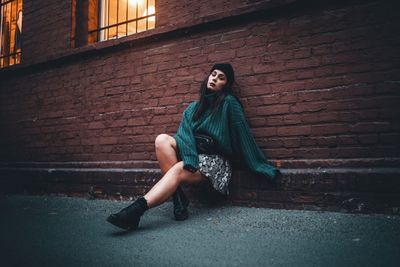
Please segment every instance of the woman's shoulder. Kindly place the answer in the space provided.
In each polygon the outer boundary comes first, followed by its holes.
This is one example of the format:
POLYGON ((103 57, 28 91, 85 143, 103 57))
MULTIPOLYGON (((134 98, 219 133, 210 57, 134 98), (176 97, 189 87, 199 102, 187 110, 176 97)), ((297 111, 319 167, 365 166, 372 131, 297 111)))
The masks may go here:
POLYGON ((197 100, 192 101, 190 104, 189 104, 187 108, 190 109, 188 108, 193 109, 195 106, 196 108, 196 104, 197 105, 199 101, 197 100))
POLYGON ((184 112, 184 113, 188 112, 192 112, 195 108, 198 103, 198 100, 194 100, 196 101, 192 101, 186 108, 184 112))
POLYGON ((242 107, 242 106, 238 97, 234 95, 230 94, 228 94, 225 98, 225 103, 227 106, 232 108, 233 107, 242 107))
POLYGON ((237 96, 232 94, 227 94, 225 98, 227 102, 236 104, 237 103, 239 104, 240 102, 239 98, 237 96))

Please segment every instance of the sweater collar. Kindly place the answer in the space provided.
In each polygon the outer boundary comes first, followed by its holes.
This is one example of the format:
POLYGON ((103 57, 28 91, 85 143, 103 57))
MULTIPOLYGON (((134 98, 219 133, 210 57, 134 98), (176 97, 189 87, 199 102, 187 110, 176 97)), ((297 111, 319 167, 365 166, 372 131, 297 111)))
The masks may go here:
POLYGON ((214 103, 218 96, 218 91, 212 91, 207 89, 207 90, 204 96, 205 96, 205 100, 209 105, 214 103))

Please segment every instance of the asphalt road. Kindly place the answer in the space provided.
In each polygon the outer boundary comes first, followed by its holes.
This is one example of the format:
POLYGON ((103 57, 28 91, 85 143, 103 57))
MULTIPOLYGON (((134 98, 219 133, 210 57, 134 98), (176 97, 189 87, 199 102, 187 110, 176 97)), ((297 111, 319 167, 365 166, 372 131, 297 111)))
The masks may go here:
POLYGON ((107 200, 90 200, 79 198, 40 196, 0 196, 0 266, 193 266, 364 266, 399 266, 400 258, 400 216, 348 214, 329 212, 277 210, 259 208, 190 206, 190 216, 188 220, 181 222, 173 220, 172 203, 168 202, 160 206, 147 211, 142 218, 139 229, 131 232, 121 231, 104 220, 109 215, 130 203, 107 200))

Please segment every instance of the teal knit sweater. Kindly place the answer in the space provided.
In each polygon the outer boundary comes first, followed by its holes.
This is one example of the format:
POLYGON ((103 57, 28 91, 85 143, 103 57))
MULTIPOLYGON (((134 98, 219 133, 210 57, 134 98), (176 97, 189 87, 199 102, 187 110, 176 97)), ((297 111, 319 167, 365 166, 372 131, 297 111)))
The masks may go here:
MULTIPOLYGON (((207 134, 215 139, 217 144, 217 150, 222 155, 229 159, 238 160, 243 160, 251 171, 263 174, 275 181, 278 172, 278 169, 271 165, 267 164, 265 156, 257 144, 251 131, 247 123, 242 107, 238 100, 233 95, 227 95, 216 113, 212 114, 211 108, 206 109, 201 118, 197 121, 193 121, 193 117, 199 103, 199 101, 195 101, 190 104, 183 113, 182 120, 174 137, 176 141, 179 155, 184 164, 184 168, 192 172, 196 172, 199 168, 199 159, 194 137, 194 133, 201 132, 199 133, 207 134)), ((206 94, 206 100, 210 108, 217 97, 217 92, 206 94)))

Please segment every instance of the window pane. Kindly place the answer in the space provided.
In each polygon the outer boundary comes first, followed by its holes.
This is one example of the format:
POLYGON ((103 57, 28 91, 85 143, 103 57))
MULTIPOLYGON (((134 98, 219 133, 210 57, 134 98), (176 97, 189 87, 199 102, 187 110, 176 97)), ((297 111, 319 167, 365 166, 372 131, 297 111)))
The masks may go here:
MULTIPOLYGON (((11 2, 11 10, 10 8, 11 14, 10 12, 11 18, 11 24, 10 30, 11 28, 10 37, 10 53, 14 53, 15 51, 15 40, 16 24, 16 20, 17 10, 16 1, 12 1, 14 2, 11 2)), ((14 57, 11 57, 11 60, 10 65, 11 65, 15 64, 14 59, 14 57)))
POLYGON ((106 0, 101 0, 101 4, 100 8, 101 12, 100 19, 100 27, 102 28, 106 26, 107 24, 108 5, 108 1, 106 0))
POLYGON ((20 52, 22 48, 22 43, 21 45, 22 39, 21 41, 22 35, 22 19, 23 15, 22 10, 22 3, 19 3, 17 16, 16 31, 16 51, 19 52, 20 52))
POLYGON ((145 31, 146 29, 146 19, 142 19, 138 21, 138 30, 137 30, 138 32, 145 31))
POLYGON ((128 20, 131 20, 137 18, 137 1, 135 0, 128 0, 129 5, 128 6, 128 20))
POLYGON ((145 0, 137 0, 138 4, 138 17, 142 17, 147 15, 146 9, 147 7, 147 1, 145 0))
POLYGON ((10 64, 9 62, 10 66, 15 64, 15 61, 14 56, 13 56, 8 57, 10 58, 10 64))
POLYGON ((10 61, 8 56, 11 52, 10 47, 11 27, 11 4, 9 3, 7 4, 2 6, 2 15, 1 44, 1 56, 3 56, 3 66, 9 66, 10 61))
POLYGON ((152 29, 155 28, 155 16, 152 16, 148 18, 148 29, 152 29))
POLYGON ((148 3, 148 15, 156 14, 155 13, 155 0, 149 0, 148 3))
POLYGON ((108 24, 107 26, 116 24, 117 22, 117 4, 118 0, 109 0, 109 17, 108 24))
POLYGON ((123 25, 119 25, 118 28, 118 37, 121 37, 126 36, 126 24, 121 24, 123 25))
POLYGON ((100 30, 100 38, 101 42, 102 40, 106 40, 106 30, 100 30))
POLYGON ((128 34, 132 34, 136 33, 136 22, 130 22, 132 23, 128 23, 128 34))
POLYGON ((105 27, 114 26, 114 27, 102 30, 99 31, 100 40, 105 40, 122 37, 149 29, 155 28, 155 0, 99 0, 101 4, 101 27, 105 27), (150 18, 146 16, 151 15, 150 18), (138 20, 137 18, 143 18, 138 20))
POLYGON ((21 53, 18 53, 16 56, 16 64, 19 64, 21 60, 21 53))
POLYGON ((127 19, 127 0, 121 0, 119 1, 118 10, 118 23, 125 22, 127 19))
POLYGON ((108 39, 112 39, 117 37, 117 31, 116 27, 112 27, 108 29, 108 39))

